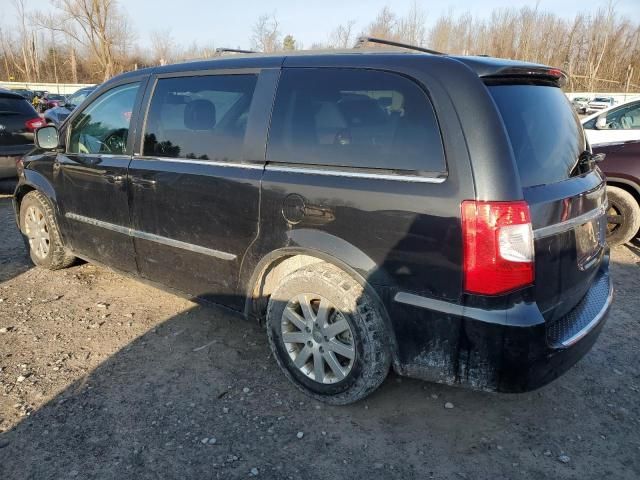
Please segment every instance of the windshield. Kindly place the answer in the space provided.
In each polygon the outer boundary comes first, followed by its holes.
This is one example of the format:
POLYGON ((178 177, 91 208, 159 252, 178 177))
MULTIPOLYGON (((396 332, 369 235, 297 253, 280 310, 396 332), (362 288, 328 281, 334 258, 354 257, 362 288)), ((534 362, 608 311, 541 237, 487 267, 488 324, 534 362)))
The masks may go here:
POLYGON ((592 101, 599 102, 603 102, 607 103, 611 101, 611 99, 609 98, 601 97, 597 97, 592 101))
POLYGON ((86 90, 84 91, 80 91, 76 92, 68 98, 67 103, 69 105, 73 107, 75 107, 81 104, 84 100, 91 92, 92 91, 86 90))
POLYGON ((515 156, 523 187, 528 187, 558 182, 570 177, 578 161, 579 156, 587 149, 584 134, 578 118, 562 90, 556 87, 533 85, 501 85, 488 87, 491 94, 500 112, 507 130, 515 156))

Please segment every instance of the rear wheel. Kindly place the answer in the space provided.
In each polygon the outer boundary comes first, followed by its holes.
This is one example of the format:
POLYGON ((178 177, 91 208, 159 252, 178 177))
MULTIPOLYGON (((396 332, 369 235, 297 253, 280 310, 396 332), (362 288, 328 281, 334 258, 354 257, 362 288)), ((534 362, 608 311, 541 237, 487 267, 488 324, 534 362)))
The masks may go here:
POLYGON ((288 378, 303 392, 320 401, 337 405, 355 402, 372 393, 385 380, 390 364, 390 355, 384 341, 386 337, 384 321, 375 303, 358 282, 345 272, 330 264, 320 263, 298 270, 287 276, 273 293, 270 299, 267 314, 267 327, 270 345, 278 364, 288 378))
POLYGON ((63 245, 52 208, 45 196, 36 190, 25 195, 20 205, 20 230, 25 237, 31 259, 35 265, 54 270, 68 267, 74 262, 75 258, 63 245))
POLYGON ((607 193, 609 208, 607 212, 607 242, 612 246, 620 245, 628 242, 633 239, 640 228, 640 207, 634 197, 628 192, 618 187, 608 186, 607 193))

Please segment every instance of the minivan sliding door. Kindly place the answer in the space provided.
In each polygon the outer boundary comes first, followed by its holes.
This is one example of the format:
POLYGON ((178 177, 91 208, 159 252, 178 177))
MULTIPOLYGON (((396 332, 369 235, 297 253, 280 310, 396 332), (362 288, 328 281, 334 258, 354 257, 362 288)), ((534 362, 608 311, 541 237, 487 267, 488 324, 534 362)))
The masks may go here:
POLYGON ((220 72, 168 74, 155 79, 148 107, 139 156, 134 157, 130 168, 132 224, 139 269, 143 276, 169 285, 192 295, 233 307, 240 307, 243 301, 236 291, 238 275, 243 255, 257 234, 261 179, 264 167, 267 119, 275 85, 275 74, 261 75, 259 70, 242 70, 220 72))

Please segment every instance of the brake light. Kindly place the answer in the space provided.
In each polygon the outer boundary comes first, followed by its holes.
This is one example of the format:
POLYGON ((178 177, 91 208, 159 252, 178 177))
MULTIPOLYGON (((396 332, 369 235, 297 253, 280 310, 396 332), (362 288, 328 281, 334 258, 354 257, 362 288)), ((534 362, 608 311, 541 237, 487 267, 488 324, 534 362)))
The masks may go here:
POLYGON ((31 132, 35 132, 35 130, 46 125, 46 122, 42 119, 38 117, 38 118, 31 119, 26 121, 25 124, 26 128, 31 132))
POLYGON ((464 290, 469 293, 488 295, 494 295, 504 293, 532 284, 534 280, 534 252, 533 235, 528 204, 524 201, 506 202, 474 201, 467 200, 461 204, 464 259, 463 264, 464 290))

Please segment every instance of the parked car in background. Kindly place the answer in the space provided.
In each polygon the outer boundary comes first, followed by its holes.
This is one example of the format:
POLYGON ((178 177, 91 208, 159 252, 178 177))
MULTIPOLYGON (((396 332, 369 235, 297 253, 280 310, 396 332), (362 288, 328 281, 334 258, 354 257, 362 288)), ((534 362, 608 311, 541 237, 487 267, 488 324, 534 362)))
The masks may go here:
POLYGON ((588 102, 587 106, 586 113, 590 113, 598 111, 609 108, 615 105, 615 101, 613 97, 595 97, 594 99, 588 102))
POLYGON ((43 268, 62 269, 79 256, 175 288, 205 302, 215 302, 266 322, 266 334, 278 366, 296 386, 315 399, 342 405, 364 398, 382 383, 390 368, 403 375, 490 391, 518 392, 537 388, 557 378, 589 350, 602 329, 613 298, 606 244, 605 181, 588 148, 581 125, 561 88, 567 76, 556 68, 495 58, 433 55, 365 48, 347 52, 236 56, 139 70, 120 75, 100 86, 60 127, 48 126, 37 131, 38 150, 24 158, 15 198, 16 216, 34 262, 43 268))
POLYGON ((622 142, 599 145, 593 148, 594 154, 604 153, 607 157, 599 164, 607 178, 608 213, 607 242, 613 246, 628 242, 636 236, 640 229, 640 140, 622 142))
POLYGON ((10 91, 18 94, 29 101, 30 102, 32 101, 35 94, 32 90, 26 89, 11 89, 10 91))
POLYGON ((34 132, 38 128, 45 125, 44 121, 40 118, 30 102, 21 95, 9 90, 0 89, 0 178, 9 178, 17 176, 16 161, 33 148, 34 132))
POLYGON ((619 142, 633 140, 640 140, 640 100, 634 100, 625 103, 594 114, 583 119, 582 122, 584 128, 589 142, 592 146, 606 143, 619 142))
POLYGON ((96 89, 96 86, 83 87, 67 97, 65 102, 44 112, 43 116, 46 122, 50 124, 59 125, 64 121, 75 108, 83 102, 88 95, 96 89))
POLYGON ((66 102, 66 98, 64 95, 58 94, 53 94, 49 93, 46 97, 45 109, 49 109, 57 107, 65 104, 66 102))
POLYGON ((583 114, 587 113, 588 104, 590 100, 588 97, 575 97, 572 101, 572 105, 577 112, 583 114))

